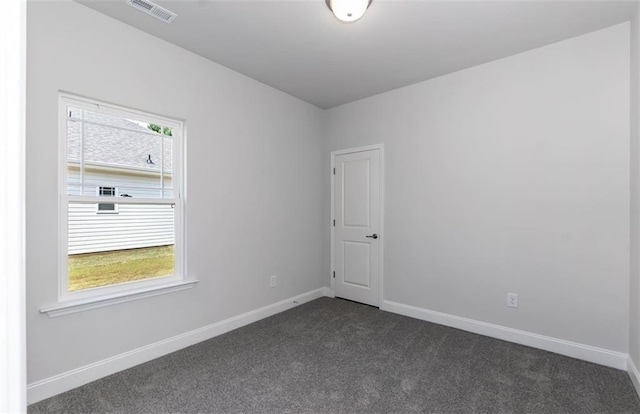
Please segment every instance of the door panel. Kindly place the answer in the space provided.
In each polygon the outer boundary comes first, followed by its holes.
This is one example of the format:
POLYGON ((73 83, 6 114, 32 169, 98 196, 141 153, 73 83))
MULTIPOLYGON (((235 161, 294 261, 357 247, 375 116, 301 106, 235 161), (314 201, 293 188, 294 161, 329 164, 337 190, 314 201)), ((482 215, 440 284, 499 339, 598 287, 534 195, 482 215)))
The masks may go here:
POLYGON ((344 262, 343 281, 344 283, 369 288, 371 287, 370 272, 370 263, 371 259, 370 244, 367 243, 343 241, 343 254, 344 262))
POLYGON ((334 241, 335 292, 336 296, 379 307, 379 295, 382 234, 380 234, 380 219, 381 204, 380 149, 369 150, 337 155, 335 157, 334 198, 334 212, 335 216, 334 241))
POLYGON ((344 211, 343 218, 343 225, 346 227, 369 227, 370 223, 370 196, 369 192, 370 182, 370 163, 368 159, 363 160, 345 161, 343 165, 343 184, 344 182, 343 195, 344 199, 343 206, 344 211))

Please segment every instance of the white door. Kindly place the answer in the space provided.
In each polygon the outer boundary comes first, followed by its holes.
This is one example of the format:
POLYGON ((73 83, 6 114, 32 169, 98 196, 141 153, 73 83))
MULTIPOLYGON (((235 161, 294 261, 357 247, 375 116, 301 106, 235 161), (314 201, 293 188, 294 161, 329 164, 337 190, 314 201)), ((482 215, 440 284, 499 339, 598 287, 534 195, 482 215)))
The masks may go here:
POLYGON ((333 227, 334 280, 335 296, 379 307, 382 244, 381 223, 381 158, 380 149, 369 150, 347 153, 342 152, 334 156, 334 220, 333 227))

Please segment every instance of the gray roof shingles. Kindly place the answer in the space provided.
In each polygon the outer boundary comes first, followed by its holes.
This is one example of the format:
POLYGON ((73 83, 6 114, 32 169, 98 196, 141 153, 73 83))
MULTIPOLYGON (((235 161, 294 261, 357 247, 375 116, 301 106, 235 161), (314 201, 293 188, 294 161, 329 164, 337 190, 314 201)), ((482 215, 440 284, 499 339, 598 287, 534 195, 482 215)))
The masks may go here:
MULTIPOLYGON (((137 123, 127 119, 107 114, 84 110, 85 130, 83 153, 84 164, 92 164, 107 165, 120 168, 151 171, 160 171, 162 161, 164 165, 163 171, 170 174, 172 167, 172 149, 173 137, 159 134, 150 134, 151 130, 137 123), (149 155, 154 164, 147 162, 149 155), (161 161, 161 153, 165 155, 161 161)), ((82 131, 81 113, 80 109, 70 108, 72 117, 67 119, 67 157, 70 162, 80 162, 80 146, 82 131)))

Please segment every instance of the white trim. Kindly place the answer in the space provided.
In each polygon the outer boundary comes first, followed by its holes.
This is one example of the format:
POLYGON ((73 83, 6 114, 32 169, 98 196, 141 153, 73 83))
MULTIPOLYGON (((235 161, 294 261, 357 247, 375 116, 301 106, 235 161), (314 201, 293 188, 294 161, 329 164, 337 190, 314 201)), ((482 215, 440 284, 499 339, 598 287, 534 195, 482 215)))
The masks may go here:
POLYGON ((299 305, 324 296, 326 288, 319 288, 260 308, 178 335, 90 364, 29 384, 27 388, 28 392, 28 403, 31 404, 83 385, 93 381, 198 343, 295 307, 299 305))
POLYGON ((380 275, 378 283, 379 295, 379 303, 381 307, 384 300, 384 248, 385 232, 384 225, 385 185, 385 164, 384 145, 382 143, 348 149, 338 150, 331 152, 331 165, 330 169, 331 179, 331 190, 330 227, 330 297, 335 297, 335 279, 333 276, 335 272, 334 253, 335 253, 334 238, 335 227, 333 225, 333 221, 335 217, 335 175, 334 173, 336 156, 374 150, 379 150, 380 184, 380 213, 380 232, 381 236, 380 245, 380 275))
POLYGON ((332 157, 334 157, 338 155, 342 155, 360 152, 364 152, 372 150, 383 150, 384 148, 384 144, 380 143, 381 144, 375 144, 353 148, 333 151, 331 153, 332 157))
POLYGON ((380 309, 391 312, 479 334, 567 356, 623 370, 627 370, 627 354, 583 344, 578 343, 493 324, 408 305, 384 300, 380 309))
POLYGON ((640 396, 640 373, 637 368, 635 364, 630 356, 628 356, 627 361, 627 371, 638 395, 640 396))
POLYGON ((330 283, 330 291, 335 295, 335 261, 334 257, 335 249, 334 243, 335 231, 335 227, 333 224, 333 220, 335 220, 335 173, 335 158, 336 154, 332 151, 330 158, 330 175, 330 218, 329 222, 330 230, 330 273, 329 277, 330 283))
POLYGON ((51 317, 56 317, 119 304, 183 290, 193 287, 199 280, 188 280, 183 281, 142 288, 134 290, 122 292, 79 300, 65 302, 52 306, 41 309, 39 313, 46 313, 51 317))
POLYGON ((11 0, 3 3, 3 12, 0 18, 0 117, 0 191, 0 373, 0 412, 13 413, 26 412, 26 332, 25 309, 25 109, 26 49, 26 0, 11 0))
POLYGON ((379 226, 380 226, 381 241, 380 246, 380 269, 379 292, 379 302, 381 306, 384 301, 384 248, 386 236, 384 225, 385 211, 385 157, 384 144, 378 144, 380 155, 379 166, 380 164, 380 204, 379 208, 380 220, 379 226))

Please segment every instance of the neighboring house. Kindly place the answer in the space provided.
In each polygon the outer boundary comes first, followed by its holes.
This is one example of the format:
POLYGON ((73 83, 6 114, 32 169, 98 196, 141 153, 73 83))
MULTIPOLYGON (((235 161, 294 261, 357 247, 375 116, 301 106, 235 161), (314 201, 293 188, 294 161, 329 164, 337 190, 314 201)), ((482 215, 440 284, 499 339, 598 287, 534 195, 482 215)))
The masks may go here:
POLYGON ((118 199, 123 197, 158 198, 171 193, 172 161, 172 137, 155 133, 142 124, 123 118, 80 109, 71 109, 68 115, 67 157, 68 161, 68 193, 76 195, 99 195, 105 197, 105 203, 74 203, 69 206, 68 252, 74 254, 167 245, 174 244, 174 212, 172 206, 147 204, 118 204, 118 199), (84 163, 84 174, 80 174, 80 164, 84 163))

